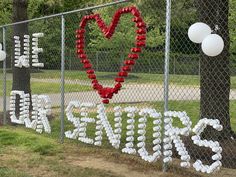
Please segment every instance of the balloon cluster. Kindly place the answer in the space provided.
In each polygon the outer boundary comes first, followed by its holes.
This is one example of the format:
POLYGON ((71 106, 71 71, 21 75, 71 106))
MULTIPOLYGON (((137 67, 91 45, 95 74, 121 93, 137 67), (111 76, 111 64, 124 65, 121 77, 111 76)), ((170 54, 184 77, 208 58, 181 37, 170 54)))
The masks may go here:
POLYGON ((201 46, 203 52, 208 56, 214 57, 222 53, 222 52, 224 48, 224 42, 221 36, 217 34, 211 34, 212 32, 211 28, 206 24, 201 22, 199 22, 190 26, 189 30, 188 31, 188 36, 192 42, 197 43, 202 43, 201 46))
POLYGON ((4 51, 3 50, 2 44, 0 42, 0 61, 2 61, 6 59, 6 52, 4 51))
POLYGON ((76 30, 76 38, 77 38, 76 42, 77 54, 83 64, 84 70, 85 68, 89 79, 91 79, 92 85, 94 89, 98 91, 98 93, 103 100, 103 104, 108 104, 110 99, 112 99, 113 95, 118 93, 122 86, 122 84, 130 71, 132 70, 132 66, 135 65, 136 60, 139 58, 139 54, 142 50, 142 47, 146 47, 146 25, 141 16, 139 10, 135 7, 125 7, 127 8, 122 8, 117 11, 114 16, 110 25, 106 26, 105 22, 101 18, 99 14, 94 14, 88 15, 83 17, 80 25, 80 29, 76 30), (131 49, 130 54, 128 54, 128 59, 125 60, 123 65, 118 73, 117 77, 114 79, 116 83, 115 83, 114 87, 105 87, 99 83, 92 65, 86 54, 85 49, 85 32, 86 32, 85 28, 88 21, 95 20, 98 26, 106 38, 110 39, 113 35, 118 24, 121 16, 121 15, 130 13, 135 17, 131 20, 136 24, 137 29, 136 32, 137 35, 135 39, 136 39, 135 47, 131 49))

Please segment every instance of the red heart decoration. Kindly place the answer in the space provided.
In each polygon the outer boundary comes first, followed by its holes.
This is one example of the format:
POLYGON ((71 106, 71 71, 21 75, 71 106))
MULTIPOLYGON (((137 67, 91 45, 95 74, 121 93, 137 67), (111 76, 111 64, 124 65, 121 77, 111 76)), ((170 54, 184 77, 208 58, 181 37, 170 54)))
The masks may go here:
POLYGON ((122 84, 125 80, 125 77, 128 77, 128 73, 132 70, 133 65, 135 65, 136 61, 139 57, 138 53, 142 52, 142 47, 146 47, 146 25, 142 18, 140 13, 137 8, 132 6, 133 7, 128 7, 122 8, 116 11, 113 17, 111 24, 107 27, 105 23, 101 18, 99 14, 95 14, 87 15, 83 17, 80 23, 80 29, 76 30, 76 42, 77 54, 83 64, 83 66, 86 70, 89 79, 91 79, 93 88, 98 91, 101 98, 103 98, 103 103, 108 105, 110 99, 112 99, 113 95, 118 93, 122 86, 122 84), (84 49, 85 47, 85 31, 86 33, 85 27, 89 21, 95 20, 100 29, 106 38, 110 39, 113 35, 118 24, 121 16, 121 15, 130 13, 135 17, 131 20, 136 24, 137 29, 136 32, 137 36, 136 37, 135 47, 131 48, 130 53, 125 61, 123 66, 118 73, 118 76, 114 79, 116 83, 113 88, 107 87, 103 87, 97 80, 95 72, 91 63, 87 56, 87 55, 84 49))

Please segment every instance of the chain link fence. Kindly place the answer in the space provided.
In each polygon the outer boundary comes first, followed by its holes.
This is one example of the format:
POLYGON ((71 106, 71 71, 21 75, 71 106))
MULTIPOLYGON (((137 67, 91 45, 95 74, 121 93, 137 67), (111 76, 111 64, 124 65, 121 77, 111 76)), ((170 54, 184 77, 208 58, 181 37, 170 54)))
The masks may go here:
MULTIPOLYGON (((1 77, 0 85, 3 87, 4 80, 3 75, 1 74, 1 77)), ((1 70, 2 71, 0 72, 3 73, 2 67, 3 68, 4 67, 2 61, 0 64, 1 70)), ((3 41, 3 36, 1 32, 0 35, 0 41, 3 41)), ((3 113, 3 107, 2 105, 0 109, 1 113, 3 113)), ((1 124, 4 123, 2 121, 4 120, 0 120, 1 124)), ((0 43, 2 44, 4 43, 0 43)), ((2 46, 3 46, 4 45, 2 45, 2 46)))
MULTIPOLYGON (((64 132, 73 128, 71 123, 67 119, 64 108, 68 106, 71 101, 88 102, 99 104, 102 100, 97 92, 93 89, 81 62, 76 53, 76 30, 78 30, 82 18, 86 15, 99 13, 104 21, 109 24, 115 12, 120 8, 134 5, 142 12, 142 16, 147 25, 147 34, 146 47, 142 51, 132 71, 126 79, 120 92, 112 98, 106 107, 110 122, 114 121, 111 113, 116 105, 120 105, 124 108, 130 106, 135 106, 139 109, 148 108, 154 108, 163 115, 163 120, 167 118, 163 112, 168 111, 185 111, 193 124, 192 128, 196 125, 200 118, 219 119, 224 128, 221 133, 210 129, 201 137, 210 140, 218 140, 222 149, 222 163, 224 170, 217 172, 216 176, 223 176, 232 173, 236 166, 235 136, 233 132, 236 131, 235 110, 235 49, 235 18, 234 13, 236 8, 234 0, 227 1, 219 0, 210 1, 196 0, 187 0, 173 1, 171 8, 170 41, 166 40, 169 31, 166 32, 166 2, 161 0, 155 1, 150 0, 144 1, 137 0, 123 3, 118 2, 54 16, 44 18, 27 22, 30 36, 34 33, 44 33, 44 37, 39 39, 39 46, 44 50, 39 56, 40 62, 44 62, 44 68, 30 67, 30 78, 31 94, 48 94, 52 102, 52 116, 50 116, 50 123, 52 127, 52 136, 64 138, 64 132), (214 32, 224 37, 226 48, 220 56, 213 58, 207 57, 202 53, 200 45, 192 43, 187 36, 189 25, 199 21, 206 23, 213 29, 220 28, 214 32), (227 13, 229 8, 229 19, 221 14, 227 13), (168 41, 171 49, 165 48, 168 41), (230 88, 226 86, 231 82, 230 88)), ((105 87, 112 87, 119 71, 135 42, 135 27, 131 20, 133 18, 131 14, 126 14, 121 17, 120 21, 112 38, 108 40, 104 38, 96 23, 89 23, 86 28, 85 49, 96 73, 97 78, 105 87)), ((14 59, 13 25, 3 26, 5 33, 7 58, 6 63, 6 76, 6 107, 9 111, 9 98, 12 87, 12 75, 14 59)), ((215 161, 211 159, 213 154, 210 148, 196 146, 191 139, 193 132, 188 136, 180 136, 191 158, 191 165, 198 159, 209 165, 215 161)), ((191 168, 186 170, 179 167, 180 157, 172 142, 173 161, 164 163, 163 170, 188 176, 200 176, 203 174, 195 171, 191 168)), ((152 155, 153 135, 152 122, 148 120, 146 131, 146 146, 152 155)), ((121 147, 125 146, 126 140, 125 129, 127 117, 123 117, 124 130, 121 140, 121 147)), ((183 127, 182 123, 175 118, 172 126, 183 127)), ((91 126, 88 134, 93 136, 95 132, 95 126, 91 126)), ((1 110, 5 114, 3 109, 4 95, 1 91, 1 110)), ((104 148, 110 147, 105 135, 104 148)), ((136 132, 134 144, 138 143, 138 136, 136 132)), ((3 41, 4 33, 0 33, 0 41, 3 41)), ((74 115, 79 115, 79 110, 73 110, 74 115)), ((93 117, 96 113, 95 109, 90 112, 93 117)), ((163 156, 156 162, 162 164, 163 156)), ((10 114, 6 111, 8 124, 10 114)), ((135 120, 138 127, 138 115, 135 120)), ((4 78, 0 84, 3 85, 4 78)))
MULTIPOLYGON (((61 64, 60 66, 61 58, 61 35, 60 37, 61 29, 61 21, 60 17, 53 17, 55 18, 44 19, 35 21, 28 23, 28 33, 23 35, 29 35, 30 47, 30 68, 28 68, 30 73, 30 83, 31 95, 49 95, 52 102, 53 111, 52 116, 49 116, 49 119, 56 116, 60 115, 60 110, 59 108, 61 103, 59 94, 60 94, 60 74, 61 64), (43 33, 45 36, 38 39, 38 47, 43 48, 43 52, 39 54, 39 62, 44 64, 44 68, 38 67, 34 67, 32 64, 33 48, 33 38, 35 33, 43 33)), ((18 79, 18 82, 22 82, 24 84, 18 83, 18 88, 13 89, 13 77, 15 56, 14 55, 15 48, 14 35, 13 28, 18 25, 11 26, 4 27, 6 39, 6 51, 7 55, 6 64, 6 89, 5 91, 7 96, 6 99, 6 123, 11 124, 10 116, 10 94, 12 90, 18 90, 23 91, 19 88, 25 85, 25 79, 26 75, 22 75, 22 78, 18 79)), ((22 68, 15 67, 16 76, 18 71, 24 69, 24 65, 22 68)), ((24 43, 23 38, 24 36, 20 35, 21 47, 24 43)), ((52 135, 59 137, 59 132, 55 132, 53 131, 52 135)), ((1 104, 1 108, 2 110, 4 105, 1 104)), ((23 54, 23 46, 21 49, 23 54)), ((3 98, 2 97, 1 102, 2 102, 3 98)), ((60 128, 57 129, 60 130, 60 128)))
MULTIPOLYGON (((172 1, 171 15, 172 19, 170 37, 171 35, 170 46, 170 67, 169 100, 169 110, 186 110, 194 125, 198 122, 199 118, 219 119, 224 128, 220 133, 207 126, 207 130, 204 131, 203 137, 207 139, 218 140, 223 149, 222 154, 222 166, 228 168, 235 168, 235 123, 234 102, 235 98, 234 80, 235 74, 234 59, 235 55, 233 51, 235 46, 235 18, 234 14, 235 6, 235 1, 204 1, 200 0, 194 1, 172 1), (218 57, 208 57, 204 55, 201 48, 201 44, 196 44, 190 41, 187 34, 189 26, 197 22, 204 22, 210 26, 214 33, 221 35, 225 43, 224 51, 218 57), (177 62, 174 74, 171 71, 171 62, 175 63, 177 62)), ((199 148, 187 137, 182 137, 184 141, 192 160, 201 159, 203 163, 210 164, 212 159, 212 153, 210 153, 210 148, 199 148)), ((219 175, 224 176, 224 174, 219 172, 219 175)))

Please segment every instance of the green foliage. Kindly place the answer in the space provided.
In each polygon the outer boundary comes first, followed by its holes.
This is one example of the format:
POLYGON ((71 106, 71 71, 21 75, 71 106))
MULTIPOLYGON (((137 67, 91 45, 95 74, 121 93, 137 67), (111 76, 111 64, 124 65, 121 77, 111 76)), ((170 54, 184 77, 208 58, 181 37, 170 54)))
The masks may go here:
POLYGON ((0 3, 0 24, 5 24, 10 22, 11 21, 12 9, 12 4, 10 0, 1 0, 0 3))
POLYGON ((106 176, 109 177, 115 177, 118 176, 109 171, 83 167, 77 166, 73 164, 68 163, 68 161, 63 159, 70 154, 72 158, 78 156, 77 152, 81 149, 76 146, 77 145, 68 144, 65 146, 61 144, 58 144, 58 133, 57 129, 53 129, 53 137, 48 135, 40 135, 35 133, 34 131, 19 127, 16 129, 13 127, 6 127, 6 126, 0 129, 0 150, 3 150, 4 154, 3 156, 1 153, 0 174, 1 177, 22 177, 41 176, 52 176, 75 177, 75 176, 82 177, 89 177, 93 176, 102 177, 106 176))
POLYGON ((236 0, 230 0, 230 5, 229 20, 229 25, 230 33, 231 37, 230 35, 231 43, 231 49, 234 55, 236 55, 236 30, 235 26, 236 22, 236 0))
MULTIPOLYGON (((122 24, 119 24, 115 33, 113 37, 109 40, 105 39, 103 34, 97 26, 96 22, 89 25, 90 31, 89 36, 90 34, 90 38, 89 47, 91 47, 99 50, 100 49, 119 49, 124 43, 125 40, 125 45, 131 45, 134 41, 135 36, 134 34, 134 30, 126 30, 128 29, 132 29, 134 25, 135 24, 130 23, 131 19, 132 19, 131 15, 128 15, 124 17, 121 17, 122 24)), ((111 17, 110 13, 103 12, 107 9, 103 9, 102 17, 106 23, 106 24, 110 24, 111 18, 109 17, 111 17)))
POLYGON ((9 146, 11 145, 16 146, 20 146, 23 148, 25 148, 34 152, 37 152, 42 155, 53 155, 61 151, 59 147, 56 144, 57 142, 50 139, 46 137, 40 137, 40 138, 36 135, 33 134, 29 132, 17 130, 14 130, 11 128, 8 129, 0 130, 0 140, 2 148, 5 146, 9 146))
MULTIPOLYGON (((79 22, 84 15, 94 13, 100 13, 107 25, 110 23, 115 11, 120 7, 131 5, 137 6, 140 10, 144 19, 147 24, 147 46, 145 50, 145 54, 151 53, 163 53, 165 41, 165 1, 159 0, 152 1, 148 0, 136 0, 125 4, 71 14, 66 16, 66 61, 69 57, 68 55, 72 53, 74 54, 70 59, 73 63, 75 69, 81 68, 81 66, 77 60, 75 54, 75 30, 79 28, 79 22)), ((135 39, 135 27, 133 22, 131 21, 132 15, 122 15, 121 20, 113 37, 109 40, 105 39, 101 31, 94 22, 90 23, 87 28, 86 38, 87 52, 91 60, 95 61, 96 55, 93 54, 96 52, 114 52, 113 56, 109 55, 109 62, 102 71, 110 71, 111 65, 114 68, 118 68, 120 63, 115 62, 120 59, 120 56, 125 56, 134 45, 135 39)), ((190 55, 199 54, 199 45, 194 44, 188 39, 187 34, 188 27, 193 23, 198 21, 197 10, 194 4, 194 0, 180 0, 172 3, 171 50, 172 54, 189 54, 189 58, 194 58, 190 55)), ((34 32, 44 32, 46 36, 42 39, 40 39, 40 45, 44 48, 45 52, 41 55, 46 69, 60 69, 60 48, 61 42, 60 17, 50 19, 37 21, 29 24, 29 30, 30 34, 34 32)), ((28 14, 29 18, 33 18, 57 13, 86 7, 104 3, 113 2, 112 0, 82 0, 78 1, 74 0, 28 0, 28 14)), ((230 0, 229 24, 231 47, 230 46, 231 56, 231 66, 233 72, 236 67, 236 31, 235 27, 236 21, 236 0, 230 0)), ((0 0, 0 24, 11 23, 12 15, 12 0, 0 0)), ((8 57, 12 59, 12 32, 12 28, 8 27, 7 30, 7 49, 8 57)), ((138 65, 142 66, 141 69, 148 65, 149 56, 144 56, 138 65)), ((154 60, 158 59, 160 59, 153 54, 154 60)), ((8 60, 8 65, 10 68, 10 60, 8 60)), ((142 73, 147 71, 141 70, 142 73)), ((155 71, 158 73, 159 69, 155 71)))
POLYGON ((236 21, 236 0, 230 0, 230 4, 229 19, 230 38, 230 45, 231 61, 230 59, 231 63, 231 68, 233 68, 232 70, 232 74, 235 74, 236 72, 235 67, 236 69, 236 27, 235 29, 236 21))
MULTIPOLYGON (((89 24, 89 34, 90 38, 89 47, 95 48, 99 50, 104 49, 120 49, 125 50, 124 44, 126 46, 132 46, 135 42, 135 25, 132 21, 133 16, 130 14, 124 14, 121 18, 116 30, 113 36, 110 40, 105 39, 102 33, 95 23, 89 24)), ((147 46, 151 47, 164 46, 164 37, 165 39, 163 20, 159 20, 156 13, 156 6, 151 6, 151 10, 147 8, 148 4, 144 4, 138 1, 137 4, 131 2, 130 5, 137 5, 142 12, 142 15, 148 27, 147 40, 147 46)), ((111 21, 115 11, 118 7, 110 7, 109 8, 99 9, 93 13, 100 13, 102 17, 108 26, 111 21)), ((163 13, 163 10, 158 11, 163 13)))
MULTIPOLYGON (((188 27, 178 26, 174 24, 171 28, 171 51, 174 53, 191 54, 198 54, 200 50, 199 49, 199 44, 193 43, 193 42, 189 40, 188 36, 186 35, 188 32, 188 27)), ((190 58, 192 57, 190 56, 189 56, 190 58)))
POLYGON ((31 175, 25 173, 20 171, 17 171, 13 169, 6 167, 0 167, 0 176, 3 177, 31 177, 31 175))
POLYGON ((4 145, 2 146, 7 145, 12 145, 16 143, 17 137, 17 133, 12 132, 10 135, 8 132, 4 131, 1 130, 0 133, 1 136, 0 137, 1 145, 4 145))
POLYGON ((40 16, 44 16, 47 15, 61 12, 63 9, 63 5, 62 0, 29 0, 28 6, 29 18, 35 18, 40 16))

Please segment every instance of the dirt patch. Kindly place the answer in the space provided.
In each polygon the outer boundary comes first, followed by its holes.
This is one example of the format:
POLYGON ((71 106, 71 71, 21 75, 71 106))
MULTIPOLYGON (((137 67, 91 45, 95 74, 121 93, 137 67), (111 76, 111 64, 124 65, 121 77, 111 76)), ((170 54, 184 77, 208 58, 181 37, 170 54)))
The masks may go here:
MULTIPOLYGON (((74 146, 73 150, 69 152, 65 152, 65 156, 64 160, 69 164, 80 167, 86 168, 90 168, 109 171, 119 176, 132 177, 151 177, 155 176, 160 177, 208 177, 213 175, 202 174, 204 173, 197 172, 191 167, 190 169, 180 168, 180 159, 174 159, 170 165, 167 172, 163 173, 162 170, 162 164, 160 159, 155 163, 148 163, 144 161, 139 157, 125 154, 115 151, 117 150, 104 149, 92 148, 87 146, 83 146, 79 145, 81 147, 77 147, 77 150, 74 146)), ((222 166, 221 170, 216 173, 213 173, 214 177, 233 177, 236 173, 236 169, 224 168, 222 166)))
POLYGON ((112 162, 102 158, 98 158, 86 156, 86 157, 79 158, 71 157, 71 156, 66 159, 68 160, 70 164, 86 168, 92 168, 109 171, 116 174, 120 176, 129 177, 150 177, 157 176, 155 177, 167 176, 165 173, 165 176, 162 172, 154 171, 146 171, 142 172, 138 171, 134 171, 131 166, 127 166, 126 164, 120 164, 112 162))
MULTIPOLYGON (((181 177, 185 176, 185 177, 189 176, 196 177, 208 177, 209 175, 204 174, 195 172, 194 169, 188 170, 190 169, 185 169, 181 170, 177 168, 170 167, 170 172, 167 172, 163 173, 163 172, 151 169, 147 170, 139 169, 141 170, 134 169, 134 168, 131 164, 127 166, 126 162, 115 163, 104 158, 93 156, 84 156, 79 158, 72 156, 67 156, 66 161, 70 164, 75 166, 79 166, 85 168, 92 168, 102 170, 109 171, 119 176, 130 177, 154 177, 152 176, 161 177, 181 177)), ((214 177, 232 177, 236 174, 236 170, 234 169, 230 169, 222 168, 221 171, 214 174, 214 177)), ((178 165, 177 162, 176 165, 178 165)))
POLYGON ((48 169, 48 167, 40 162, 42 159, 36 155, 32 154, 29 155, 26 151, 22 150, 18 149, 20 148, 15 148, 9 147, 9 148, 4 154, 0 154, 0 159, 2 163, 1 165, 3 165, 7 167, 10 167, 16 170, 23 171, 27 172, 27 174, 37 177, 41 177, 41 176, 45 177, 49 177, 56 176, 56 173, 53 171, 48 169))
MULTIPOLYGON (((37 153, 33 153, 24 149, 21 150, 19 147, 11 147, 9 146, 0 153, 0 166, 9 167, 19 171, 23 171, 30 175, 35 176, 53 177, 54 176, 75 176, 79 171, 84 170, 88 175, 87 171, 92 170, 94 173, 93 177, 98 176, 103 177, 105 173, 106 174, 113 174, 110 176, 123 177, 151 177, 155 176, 160 177, 210 177, 204 174, 195 172, 193 168, 187 169, 180 168, 178 159, 174 159, 170 166, 168 172, 164 173, 162 171, 162 164, 160 159, 155 163, 147 163, 140 159, 140 157, 124 154, 112 149, 101 149, 79 144, 65 144, 62 145, 64 150, 59 154, 55 156, 42 156, 37 153), (74 173, 63 175, 70 172, 72 170, 78 170, 74 173), (98 172, 103 174, 98 175, 98 172)), ((220 171, 214 174, 213 173, 214 177, 231 177, 236 175, 236 169, 230 169, 222 168, 220 171)), ((84 177, 85 172, 81 175, 84 177)))

